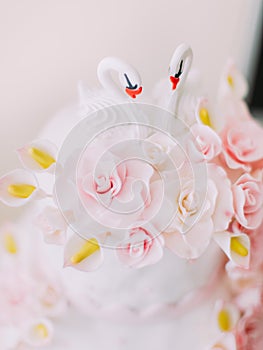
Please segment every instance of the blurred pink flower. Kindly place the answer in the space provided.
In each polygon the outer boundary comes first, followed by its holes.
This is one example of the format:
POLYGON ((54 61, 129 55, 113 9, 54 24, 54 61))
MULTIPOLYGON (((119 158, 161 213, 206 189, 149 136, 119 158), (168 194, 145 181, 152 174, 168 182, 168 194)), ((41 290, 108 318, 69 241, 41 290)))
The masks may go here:
POLYGON ((41 231, 43 233, 44 239, 46 243, 61 244, 65 243, 67 227, 68 226, 66 221, 59 210, 56 207, 48 206, 36 217, 35 224, 41 231))
POLYGON ((260 306, 247 312, 242 318, 239 322, 237 327, 236 334, 237 350, 256 350, 263 349, 263 308, 261 304, 260 306))

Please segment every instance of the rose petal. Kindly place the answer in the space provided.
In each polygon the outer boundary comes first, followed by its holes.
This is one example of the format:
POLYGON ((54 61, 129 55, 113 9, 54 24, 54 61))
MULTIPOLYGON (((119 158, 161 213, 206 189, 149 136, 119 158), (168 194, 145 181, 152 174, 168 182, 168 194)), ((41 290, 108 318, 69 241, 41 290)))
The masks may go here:
POLYGON ((233 198, 231 188, 231 184, 223 168, 220 167, 214 164, 208 164, 208 172, 209 176, 215 184, 218 192, 214 212, 212 216, 214 227, 214 232, 222 231, 226 230, 232 218, 234 213, 233 204, 233 198))

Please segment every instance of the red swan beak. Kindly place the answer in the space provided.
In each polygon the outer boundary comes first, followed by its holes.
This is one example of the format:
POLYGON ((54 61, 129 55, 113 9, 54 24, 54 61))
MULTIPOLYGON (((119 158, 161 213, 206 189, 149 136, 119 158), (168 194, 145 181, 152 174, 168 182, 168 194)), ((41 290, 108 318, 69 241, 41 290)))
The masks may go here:
POLYGON ((137 88, 139 89, 134 89, 126 88, 125 90, 128 95, 132 98, 134 99, 138 96, 137 95, 141 94, 142 90, 142 87, 137 88))
POLYGON ((177 86, 178 82, 179 84, 180 79, 173 76, 170 76, 170 80, 172 84, 172 90, 175 90, 177 86))

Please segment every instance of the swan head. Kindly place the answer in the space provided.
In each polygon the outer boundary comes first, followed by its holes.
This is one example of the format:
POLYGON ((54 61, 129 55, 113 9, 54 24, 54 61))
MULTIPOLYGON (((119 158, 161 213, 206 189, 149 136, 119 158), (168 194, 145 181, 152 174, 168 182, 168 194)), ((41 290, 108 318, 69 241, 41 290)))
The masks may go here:
POLYGON ((134 99, 139 95, 142 93, 142 86, 140 77, 136 70, 134 68, 133 70, 129 69, 130 70, 124 70, 126 71, 120 73, 119 76, 121 84, 126 94, 130 97, 134 99))
POLYGON ((140 76, 136 69, 129 64, 119 58, 115 57, 106 57, 99 63, 97 72, 99 80, 104 88, 121 96, 125 95, 130 97, 134 99, 141 94, 142 90, 142 84, 140 76), (118 72, 119 84, 114 81, 111 73, 118 72))
POLYGON ((190 46, 184 43, 177 47, 174 53, 170 62, 169 69, 169 74, 170 80, 172 84, 172 89, 173 91, 177 90, 181 87, 182 87, 185 81, 191 66, 192 62, 193 55, 192 50, 190 46))

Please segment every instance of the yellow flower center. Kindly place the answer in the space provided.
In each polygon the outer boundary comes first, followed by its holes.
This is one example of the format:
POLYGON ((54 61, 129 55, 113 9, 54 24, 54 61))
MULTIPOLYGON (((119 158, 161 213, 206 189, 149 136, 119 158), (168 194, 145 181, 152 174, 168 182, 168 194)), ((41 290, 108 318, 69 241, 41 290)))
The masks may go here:
POLYGON ((27 184, 13 184, 8 186, 8 192, 11 196, 21 198, 27 198, 33 193, 36 188, 35 186, 27 184))
POLYGON ((83 245, 78 252, 71 257, 71 263, 76 264, 80 263, 82 261, 100 249, 98 242, 95 238, 94 238, 87 240, 83 245))
POLYGON ((48 331, 47 327, 42 323, 37 324, 34 328, 34 330, 36 334, 38 337, 43 339, 48 337, 49 334, 48 331))
POLYGON ((8 233, 4 235, 4 246, 7 252, 11 254, 16 254, 18 250, 16 242, 12 234, 8 233))
POLYGON ((208 125, 206 126, 212 127, 212 125, 209 113, 207 109, 205 108, 201 108, 199 112, 199 117, 201 121, 204 125, 208 125))
POLYGON ((231 319, 228 311, 223 309, 218 314, 218 325, 221 331, 227 332, 228 331, 231 329, 231 319))
POLYGON ((231 251, 232 251, 239 255, 243 257, 246 257, 248 254, 248 249, 242 244, 241 240, 237 237, 233 237, 232 236, 230 245, 231 251))
POLYGON ((227 81, 230 87, 233 88, 234 88, 234 81, 232 76, 230 75, 227 76, 227 81))
POLYGON ((50 167, 54 162, 55 164, 55 159, 50 155, 48 153, 36 148, 32 147, 28 149, 28 152, 31 157, 44 169, 46 169, 50 167))

